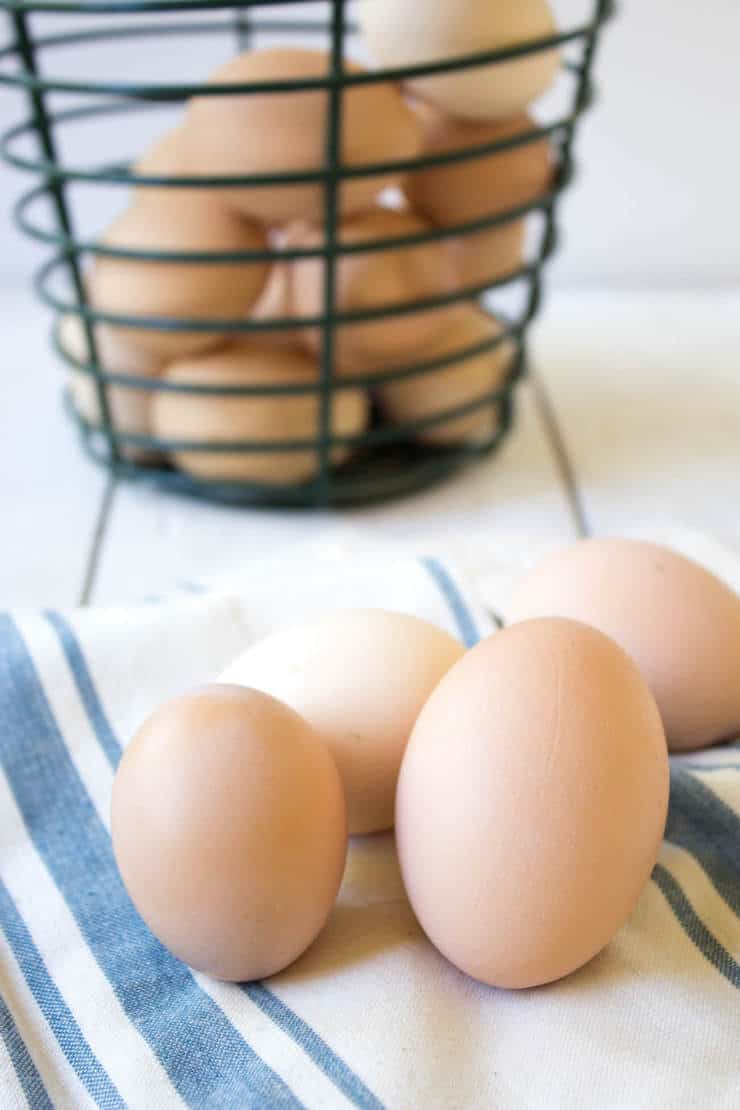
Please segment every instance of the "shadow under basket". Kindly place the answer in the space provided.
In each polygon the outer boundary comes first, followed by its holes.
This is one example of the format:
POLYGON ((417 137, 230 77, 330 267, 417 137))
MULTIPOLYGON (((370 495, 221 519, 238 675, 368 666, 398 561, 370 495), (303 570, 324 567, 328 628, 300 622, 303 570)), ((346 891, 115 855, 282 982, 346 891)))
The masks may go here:
MULTIPOLYGON (((410 494, 444 479, 496 449, 512 427, 515 382, 525 372, 527 328, 541 307, 543 266, 557 245, 556 207, 560 195, 573 178, 573 143, 578 121, 593 100, 592 69, 600 32, 613 11, 613 0, 593 0, 583 24, 523 45, 420 65, 359 73, 344 66, 355 35, 351 5, 343 0, 325 0, 322 17, 300 15, 301 2, 280 0, 226 4, 211 0, 2 0, 12 34, 0 49, 0 82, 24 92, 29 115, 0 138, 4 161, 37 176, 39 182, 20 197, 13 216, 21 230, 51 251, 34 278, 39 297, 56 315, 53 345, 68 367, 91 381, 101 419, 95 425, 81 416, 67 393, 66 407, 90 456, 118 477, 148 482, 176 493, 233 504, 313 508, 376 501, 410 494), (229 177, 166 178, 132 173, 129 162, 81 165, 61 157, 66 129, 81 122, 110 134, 124 115, 185 103, 206 86, 54 77, 55 50, 132 43, 156 36, 162 50, 175 49, 185 36, 228 36, 236 52, 283 39, 292 46, 303 35, 313 47, 321 39, 331 58, 325 78, 272 82, 269 91, 324 91, 327 99, 324 166, 309 172, 229 177), (96 323, 169 332, 213 332, 213 319, 120 315, 91 308, 85 288, 85 266, 97 256, 160 263, 204 264, 286 262, 307 256, 324 259, 323 312, 298 323, 320 331, 320 374, 313 383, 227 386, 182 383, 110 372, 97 360, 96 323), (526 218, 538 221, 537 241, 521 265, 489 285, 465 286, 452 293, 360 311, 339 312, 335 306, 337 260, 364 247, 338 242, 338 194, 342 181, 397 170, 400 174, 496 155, 544 138, 551 142, 556 167, 549 189, 533 201, 476 221, 368 243, 364 249, 390 251, 470 236, 526 218), (567 104, 551 119, 511 138, 401 163, 344 167, 339 156, 343 93, 354 85, 393 82, 509 62, 554 47, 562 47, 567 104), (122 250, 77 233, 72 190, 77 187, 236 188, 314 183, 324 186, 324 239, 321 247, 210 253, 122 250), (111 418, 110 388, 232 397, 314 394, 318 414, 316 435, 311 439, 274 441, 171 441, 123 432, 111 418), (503 325, 501 333, 449 356, 396 365, 380 374, 339 377, 334 369, 337 330, 344 324, 381 321, 466 303, 477 304, 503 325), (331 434, 332 401, 341 390, 362 388, 371 393, 379 385, 426 375, 433 390, 435 375, 503 343, 512 354, 505 380, 497 389, 466 404, 404 424, 390 423, 373 402, 370 426, 359 435, 342 436, 331 434), (285 485, 197 478, 162 461, 134 461, 131 449, 163 461, 171 451, 247 453, 316 452, 316 474, 310 481, 285 485), (424 429, 486 408, 494 414, 487 437, 448 446, 419 442, 424 429), (78 361, 59 342, 59 321, 67 315, 78 317, 90 358, 78 361), (339 465, 331 463, 337 447, 348 460, 339 465), (52 15, 53 31, 37 26, 52 15), (41 219, 44 206, 53 218, 41 219)), ((296 329, 296 317, 218 320, 218 331, 228 338, 267 336, 296 329)), ((247 84, 222 88, 217 95, 255 95, 261 86, 247 84)))

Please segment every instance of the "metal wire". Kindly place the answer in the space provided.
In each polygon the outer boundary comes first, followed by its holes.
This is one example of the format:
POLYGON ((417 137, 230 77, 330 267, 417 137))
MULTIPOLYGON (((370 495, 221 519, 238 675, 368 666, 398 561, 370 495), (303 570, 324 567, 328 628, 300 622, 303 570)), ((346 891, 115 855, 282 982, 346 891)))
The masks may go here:
POLYGON ((530 43, 417 65, 356 72, 345 69, 346 41, 353 28, 347 17, 347 0, 327 0, 328 18, 274 20, 252 9, 279 7, 284 0, 7 0, 0 0, 8 15, 13 40, 0 50, 0 83, 25 91, 30 115, 0 136, 0 153, 8 163, 41 179, 20 197, 13 212, 18 228, 53 251, 33 278, 40 298, 58 314, 52 342, 65 364, 94 381, 100 414, 98 424, 82 418, 68 397, 66 406, 90 456, 122 477, 154 483, 178 493, 238 504, 314 507, 380 500, 422 489, 496 449, 508 432, 513 416, 513 387, 526 368, 525 334, 542 301, 542 266, 557 247, 556 204, 574 174, 572 151, 577 122, 593 100, 592 72, 602 27, 614 10, 613 0, 594 0, 592 18, 582 25, 530 43), (192 97, 318 91, 327 93, 325 164, 313 171, 234 176, 162 177, 132 173, 128 162, 93 166, 68 165, 59 158, 56 132, 79 121, 104 120, 133 111, 154 110, 192 97), (503 140, 411 160, 347 166, 341 160, 343 93, 348 88, 452 72, 508 61, 569 43, 581 43, 583 56, 564 65, 573 83, 571 107, 563 117, 503 140), (100 186, 216 189, 321 184, 324 192, 324 241, 316 247, 212 252, 127 249, 80 237, 73 226, 67 189, 76 182, 100 186), (258 321, 127 315, 97 310, 88 303, 82 272, 87 257, 109 257, 141 262, 216 265, 314 258, 323 260, 323 304, 321 313, 306 318, 277 317, 258 321), (404 236, 350 243, 338 241, 338 196, 344 181, 457 164, 502 153, 545 138, 551 141, 559 162, 551 188, 534 200, 484 218, 404 236), (154 84, 114 81, 68 80, 43 71, 38 61, 62 47, 152 36, 232 35, 239 50, 247 49, 262 32, 328 34, 330 66, 324 78, 225 85, 154 84), (315 382, 234 386, 187 383, 109 372, 100 362, 94 329, 97 322, 162 332, 217 332, 225 337, 313 327, 320 330, 320 374, 315 382), (534 211, 541 214, 545 225, 535 257, 491 283, 478 284, 437 296, 352 312, 337 310, 337 265, 346 256, 459 239, 519 221, 534 211), (180 441, 122 432, 111 418, 110 388, 225 398, 315 396, 318 410, 317 435, 305 440, 180 441), (526 286, 525 304, 516 318, 501 319, 501 333, 449 354, 388 367, 380 374, 335 375, 336 332, 346 324, 402 318, 464 302, 481 301, 485 292, 518 282, 526 286), (486 395, 416 420, 392 424, 379 418, 363 434, 339 435, 332 433, 332 400, 344 390, 377 386, 446 371, 504 343, 513 350, 507 381, 486 395), (270 454, 315 451, 317 475, 309 482, 281 485, 205 480, 174 470, 164 462, 148 466, 130 459, 131 447, 158 452, 270 454), (493 415, 489 436, 449 448, 417 442, 420 432, 486 409, 493 415), (118 24, 33 36, 32 15, 45 12, 118 16, 118 24), (77 361, 59 344, 58 323, 63 313, 78 316, 90 357, 77 361), (222 12, 217 18, 142 24, 136 14, 222 12), (88 103, 59 111, 49 110, 49 96, 60 92, 79 94, 88 103), (53 284, 60 272, 68 276, 72 299, 57 294, 53 284), (38 222, 36 206, 51 201, 53 226, 38 222), (352 450, 350 461, 336 468, 331 459, 336 447, 352 450), (36 157, 18 149, 30 135, 37 139, 36 157))

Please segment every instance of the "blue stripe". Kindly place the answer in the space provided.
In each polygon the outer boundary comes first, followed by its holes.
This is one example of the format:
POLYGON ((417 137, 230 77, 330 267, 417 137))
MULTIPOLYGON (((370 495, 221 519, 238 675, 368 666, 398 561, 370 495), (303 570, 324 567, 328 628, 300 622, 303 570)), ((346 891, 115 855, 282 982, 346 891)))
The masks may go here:
POLYGON ((448 604, 455 620, 462 640, 466 647, 471 647, 478 643, 481 637, 474 620, 454 580, 448 571, 440 561, 434 558, 422 558, 420 562, 434 580, 448 604))
POLYGON ((706 927, 694 910, 677 881, 661 864, 656 864, 652 877, 668 902, 674 914, 688 936, 709 962, 735 987, 740 987, 740 965, 706 927))
POLYGON ((4 1042, 22 1090, 32 1110, 55 1110, 47 1094, 41 1077, 16 1026, 8 1007, 0 995, 0 1036, 4 1042))
POLYGON ((694 775, 674 765, 671 770, 670 804, 665 839, 685 849, 695 857, 720 895, 736 914, 740 914, 740 818, 711 790, 694 775))
POLYGON ((297 1043, 317 1066, 352 1103, 361 1110, 383 1110, 383 1105, 364 1083, 309 1025, 299 1017, 272 992, 259 983, 252 983, 241 986, 249 998, 281 1029, 297 1043))
POLYGON ((207 588, 201 583, 191 580, 182 580, 177 584, 183 591, 198 595, 208 593, 207 588))
MULTIPOLYGON (((336 1055, 315 1031, 261 984, 247 984, 244 989, 251 998, 272 1021, 295 1041, 344 1094, 359 1107, 377 1110, 381 1104, 349 1067, 336 1055)), ((62 642, 79 689, 93 689, 93 684, 83 651, 72 629, 58 621, 54 626, 61 638, 63 629, 65 638, 62 642), (70 650, 65 645, 66 640, 70 650)), ((115 764, 121 756, 121 746, 104 714, 100 700, 95 696, 96 717, 90 716, 96 730, 101 719, 105 737, 110 736, 115 747, 115 764)))
MULTIPOLYGON (((32 994, 68 1061, 92 1098, 107 1110, 125 1110, 125 1103, 91 1048, 60 992, 11 897, 4 884, 0 880, 0 924, 32 994)), ((43 1087, 35 1067, 31 1064, 39 1084, 43 1087)), ((30 1105, 35 1108, 33 1100, 30 1105)))
POLYGON ((71 759, 21 635, 10 617, 0 614, 0 759, 33 842, 67 903, 93 955, 111 983, 126 1014, 152 1048, 184 1101, 199 1108, 297 1107, 301 1105, 283 1081, 262 1060, 243 1039, 212 999, 199 987, 191 972, 155 939, 136 912, 121 883, 107 831, 98 816, 71 759))
POLYGON ((44 615, 58 637, 76 684, 82 702, 104 752, 114 770, 120 758, 120 746, 109 724, 90 672, 85 664, 79 644, 71 628, 61 615, 50 610, 44 615))

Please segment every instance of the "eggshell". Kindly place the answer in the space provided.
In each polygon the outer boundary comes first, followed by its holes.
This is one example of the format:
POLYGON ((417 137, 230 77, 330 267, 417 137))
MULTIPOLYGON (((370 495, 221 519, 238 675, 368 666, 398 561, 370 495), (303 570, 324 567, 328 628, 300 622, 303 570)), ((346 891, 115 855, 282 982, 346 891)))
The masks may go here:
POLYGON ((609 634, 636 660, 653 693, 661 712, 670 748, 676 751, 702 747, 740 733, 740 597, 710 572, 679 554, 661 546, 632 540, 607 538, 582 541, 543 560, 518 586, 511 601, 510 616, 513 620, 549 615, 579 619, 609 634))
MULTIPOLYGON (((251 441, 255 443, 314 439, 320 431, 320 402, 318 393, 256 396, 189 395, 185 393, 159 392, 152 405, 152 419, 157 435, 165 439, 201 441, 251 441)), ((246 386, 315 383, 319 380, 318 366, 310 356, 255 340, 206 355, 181 360, 168 367, 164 375, 169 382, 237 386, 246 386)), ((181 449, 171 454, 178 467, 197 477, 216 480, 261 482, 270 485, 305 481, 317 475, 320 457, 317 449, 263 452, 214 451, 210 452, 181 449)), ((335 435, 356 435, 365 429, 368 418, 368 400, 362 391, 349 389, 336 392, 332 400, 332 428, 335 435)), ((335 466, 349 457, 350 448, 337 446, 330 453, 335 466)))
MULTIPOLYGON (((286 320, 293 318, 294 314, 290 299, 289 280, 289 264, 285 262, 277 262, 272 266, 264 289, 249 315, 249 319, 257 322, 278 319, 286 320)), ((295 350, 307 345, 303 330, 298 327, 289 327, 281 329, 265 331, 261 336, 254 335, 272 346, 280 346, 295 350)))
POLYGON ((479 290, 503 279, 514 278, 520 270, 525 260, 526 236, 525 221, 521 220, 497 228, 480 231, 468 236, 455 239, 450 242, 460 287, 464 289, 479 290))
MULTIPOLYGON (((435 226, 447 227, 501 214, 531 202, 546 192, 553 176, 554 164, 552 149, 548 140, 542 139, 500 153, 410 173, 405 191, 413 208, 435 226)), ((463 285, 476 285, 495 281, 520 267, 524 258, 525 220, 520 219, 453 240, 463 285)), ((420 103, 417 107, 424 127, 425 138, 424 153, 435 156, 474 148, 490 143, 502 141, 532 131, 538 124, 524 112, 510 119, 492 123, 452 118, 420 103)))
MULTIPOLYGON (((424 245, 349 254, 337 260, 335 309, 346 312, 388 308, 453 292, 456 285, 456 273, 451 251, 442 243, 432 242, 424 245)), ((335 359, 338 372, 372 370, 377 364, 384 368, 431 343, 447 327, 455 309, 438 307, 433 309, 387 317, 371 321, 338 325, 335 334, 335 359)), ((429 226, 408 212, 377 208, 342 224, 339 230, 339 242, 345 245, 414 235, 431 230, 429 226)), ((294 262, 291 268, 291 302, 298 317, 317 316, 324 311, 324 259, 306 259, 294 262)), ((317 247, 324 243, 323 229, 295 227, 289 242, 296 247, 317 247)), ((306 330, 308 342, 316 349, 320 349, 321 333, 315 328, 306 330)))
MULTIPOLYGON (((132 172, 135 176, 149 176, 175 179, 182 176, 191 176, 185 155, 187 147, 184 127, 180 125, 164 133, 148 147, 146 151, 133 163, 132 172)), ((135 199, 143 204, 146 200, 164 203, 176 197, 194 202, 205 198, 209 207, 215 198, 206 198, 207 190, 200 187, 182 187, 178 185, 150 185, 136 184, 134 194, 135 199)))
MULTIPOLYGON (((328 93, 323 90, 199 98, 192 100, 185 122, 193 171, 227 176, 315 171, 326 167, 328 93)), ((342 94, 341 158, 346 167, 414 159, 421 148, 421 131, 418 121, 394 84, 382 83, 348 87, 342 94)), ((323 78, 329 73, 329 57, 325 51, 290 48, 257 50, 232 59, 210 75, 211 84, 262 82, 323 78)), ((237 210, 270 223, 282 223, 299 218, 320 221, 325 213, 325 185, 321 182, 314 184, 293 184, 218 190, 237 210)), ((390 173, 351 180, 340 187, 340 207, 346 213, 367 208, 384 188, 398 184, 402 175, 390 173)), ((363 67, 346 60, 345 71, 350 74, 362 73, 363 67)))
POLYGON ((334 904, 343 873, 346 851, 346 817, 340 780, 328 750, 308 724, 290 709, 262 693, 226 686, 199 688, 161 706, 140 729, 123 756, 114 781, 112 801, 112 837, 116 859, 126 888, 150 929, 172 953, 198 971, 226 981, 258 980, 279 972, 300 956, 320 932, 334 904))
MULTIPOLYGON (((98 256, 91 275, 91 293, 94 306, 106 312, 134 316, 197 317, 217 321, 238 319, 246 315, 264 287, 268 272, 267 263, 212 264, 185 262, 146 262, 98 256)), ((140 187, 136 190, 132 206, 115 221, 101 240, 109 246, 139 250, 197 252, 253 251, 266 249, 267 241, 265 231, 230 211, 211 194, 195 189, 140 187)), ((122 327, 118 330, 124 340, 160 357, 171 358, 205 349, 223 341, 223 333, 179 330, 167 331, 122 327)), ((136 168, 143 174, 183 176, 180 145, 177 132, 165 136, 160 145, 148 152, 136 168)))
POLYGON ((537 620, 512 627, 478 644, 444 677, 425 705, 410 738, 399 778, 396 808, 396 835, 402 874, 413 909, 430 940, 456 967, 484 983, 503 988, 526 988, 553 981, 577 969, 600 951, 630 916, 655 864, 666 820, 669 782, 667 750, 657 707, 636 666, 615 643, 594 629, 567 620, 537 620))
MULTIPOLYGON (((96 324, 94 330, 98 358, 101 366, 109 372, 140 377, 157 377, 163 368, 161 362, 153 356, 122 342, 116 330, 103 324, 96 324)), ((151 392, 122 386, 109 385, 106 390, 110 414, 116 431, 125 433, 151 435, 150 416, 151 392)), ((66 376, 73 404, 80 416, 90 425, 103 425, 96 380, 82 371, 69 366, 66 376)), ((70 357, 81 363, 90 362, 90 356, 85 329, 80 318, 70 312, 61 317, 59 328, 59 344, 70 357)), ((124 457, 144 461, 153 457, 155 453, 150 450, 129 445, 121 445, 121 453, 124 457)))
MULTIPOLYGON (((358 0, 357 11, 361 29, 376 63, 384 67, 414 66, 449 60, 475 53, 503 49, 554 35, 556 30, 553 14, 546 0, 498 0, 494 3, 482 3, 478 0, 424 0, 423 4, 400 3, 396 0, 358 0)), ((550 86, 555 79, 560 63, 558 50, 545 50, 506 62, 474 67, 434 76, 415 78, 407 82, 409 90, 453 115, 478 119, 504 118, 524 109, 550 86)))
MULTIPOLYGON (((513 345, 507 340, 493 348, 447 367, 377 386, 377 397, 386 417, 398 424, 434 417, 476 401, 503 385, 511 365, 513 345)), ((498 428, 500 419, 500 401, 490 401, 464 415, 427 426, 412 434, 420 441, 428 444, 451 445, 462 442, 483 442, 491 438, 498 428)), ((446 331, 424 350, 424 360, 430 360, 454 354, 501 334, 503 325, 473 306, 462 306, 446 331)))
POLYGON ((222 681, 261 689, 280 698, 303 715, 326 741, 337 765, 345 793, 351 834, 371 833, 392 827, 395 790, 400 763, 411 729, 427 697, 450 667, 461 658, 465 650, 457 640, 432 624, 412 616, 379 610, 341 610, 318 622, 285 628, 247 651, 224 672, 222 681))

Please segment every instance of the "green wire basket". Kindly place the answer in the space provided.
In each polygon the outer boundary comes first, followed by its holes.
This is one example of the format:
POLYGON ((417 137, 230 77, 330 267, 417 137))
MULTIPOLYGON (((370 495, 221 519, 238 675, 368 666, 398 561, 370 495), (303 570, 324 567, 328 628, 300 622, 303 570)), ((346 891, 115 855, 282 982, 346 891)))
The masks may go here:
MULTIPOLYGON (((24 91, 29 116, 0 137, 0 150, 7 163, 41 180, 17 202, 13 217, 22 231, 49 247, 51 254, 34 276, 37 294, 57 315, 53 343, 65 363, 94 380, 101 418, 94 424, 80 416, 67 396, 67 409, 77 423, 86 452, 117 476, 147 481, 174 492, 231 503, 315 507, 381 500, 422 489, 496 449, 512 425, 514 384, 525 370, 525 337, 542 301, 542 266, 556 248, 556 201, 573 176, 572 148, 577 121, 593 100, 592 68, 601 29, 613 10, 613 0, 594 0, 591 16, 584 24, 524 45, 416 66, 356 73, 345 72, 346 45, 353 31, 346 0, 325 0, 326 18, 270 19, 266 12, 287 0, 242 0, 237 4, 214 0, 0 0, 8 15, 12 38, 0 51, 0 82, 24 91), (84 260, 93 256, 198 264, 280 261, 309 257, 325 258, 322 314, 299 322, 322 330, 320 379, 314 384, 243 386, 184 384, 106 371, 97 358, 95 322, 166 331, 213 331, 214 321, 209 319, 125 316, 94 310, 88 302, 83 277, 84 260), (123 113, 184 101, 194 96, 318 90, 328 93, 326 160, 322 169, 310 172, 232 177, 166 178, 131 174, 127 163, 86 167, 64 164, 58 153, 59 132, 71 123, 93 119, 109 126, 123 113), (503 62, 569 43, 581 48, 577 60, 564 63, 573 87, 569 109, 555 121, 498 142, 401 162, 345 167, 338 158, 343 89, 360 84, 403 80, 503 62), (124 250, 76 235, 67 188, 79 182, 104 186, 225 187, 324 183, 325 238, 322 247, 215 253, 124 250), (547 137, 552 143, 558 164, 551 188, 533 202, 483 219, 401 238, 350 244, 338 243, 338 193, 342 180, 457 163, 500 152, 547 137), (160 36, 166 43, 182 35, 232 34, 237 50, 245 50, 260 31, 272 36, 322 33, 328 40, 331 63, 326 78, 220 86, 60 79, 48 74, 47 58, 56 48, 160 36), (466 287, 452 294, 370 310, 341 312, 335 310, 336 260, 344 254, 396 249, 477 233, 533 213, 542 212, 545 228, 535 257, 489 286, 466 287), (113 422, 107 392, 109 387, 235 397, 315 393, 319 398, 319 433, 311 440, 186 442, 122 432, 113 422), (382 374, 338 378, 333 371, 336 329, 345 323, 384 319, 473 300, 482 302, 490 290, 523 282, 526 292, 522 309, 505 317, 502 334, 449 356, 395 367, 382 374), (368 432, 340 437, 331 432, 331 402, 336 391, 431 374, 506 341, 515 351, 505 384, 490 395, 414 422, 392 425, 376 414, 368 432), (280 452, 316 450, 318 473, 310 482, 282 486, 197 479, 163 464, 151 467, 125 457, 128 446, 157 451, 280 452), (446 447, 417 444, 413 435, 424 427, 462 416, 488 404, 498 410, 496 429, 485 441, 446 447), (34 20, 48 12, 60 16, 117 16, 116 21, 64 33, 34 34, 34 20), (82 322, 90 361, 76 361, 59 345, 58 320, 70 312, 82 322), (352 460, 337 468, 330 462, 335 447, 350 447, 352 460), (50 201, 54 218, 52 228, 39 221, 38 208, 50 201), (62 297, 53 286, 61 272, 69 277, 69 294, 62 297), (172 22, 172 13, 206 12, 208 17, 172 22), (58 94, 77 97, 74 107, 55 108, 58 94), (39 153, 32 157, 21 150, 28 137, 35 137, 39 153)), ((228 336, 295 330, 296 318, 218 320, 218 330, 228 336)))

